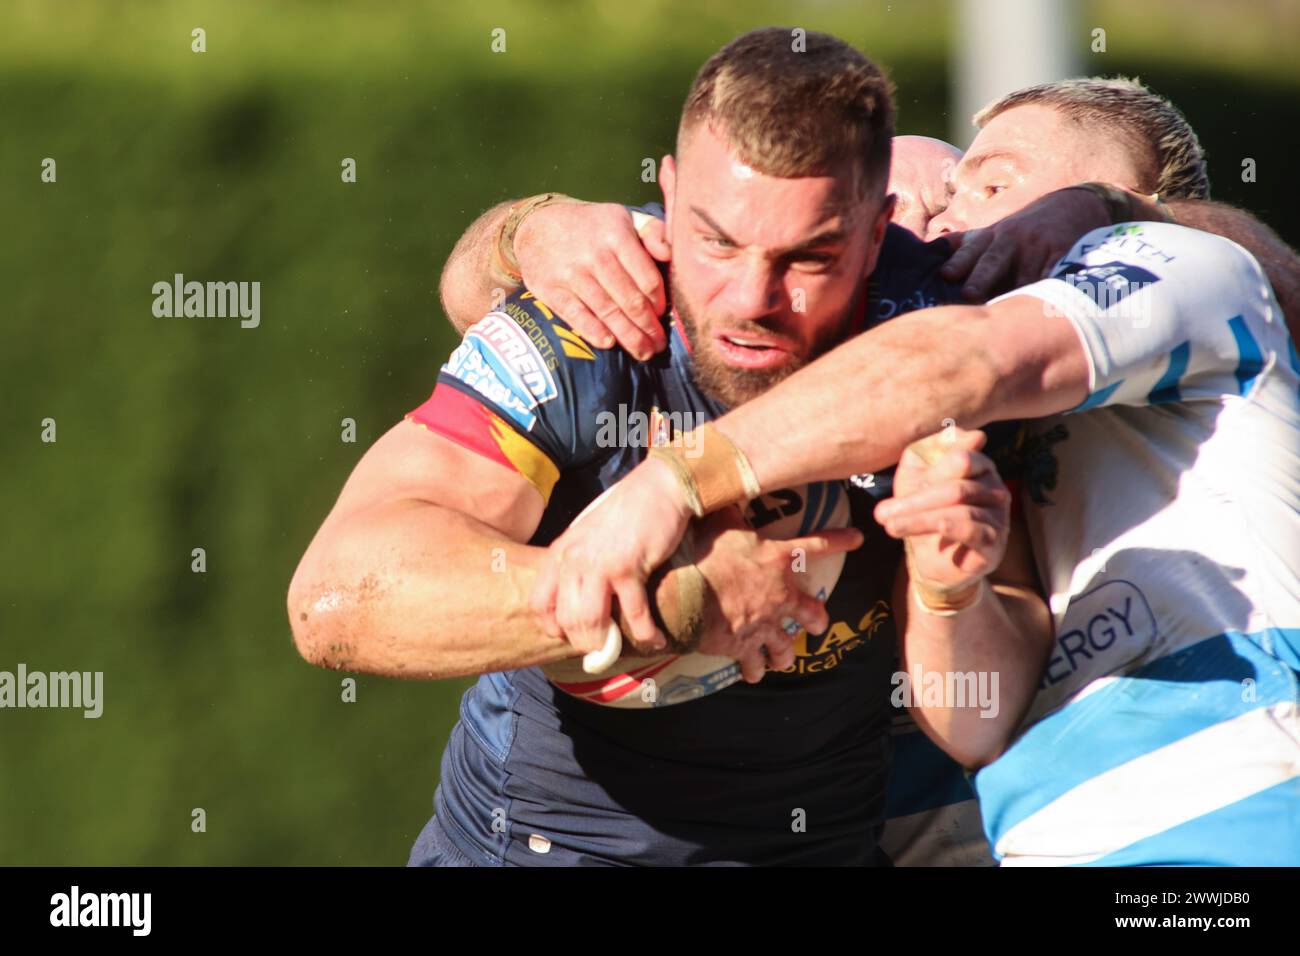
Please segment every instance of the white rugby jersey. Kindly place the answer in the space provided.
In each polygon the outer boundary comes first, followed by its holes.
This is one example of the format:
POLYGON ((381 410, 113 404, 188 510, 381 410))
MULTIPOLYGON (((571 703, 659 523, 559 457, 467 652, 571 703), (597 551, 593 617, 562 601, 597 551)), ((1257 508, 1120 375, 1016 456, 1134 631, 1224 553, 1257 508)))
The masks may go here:
POLYGON ((1026 496, 1030 533, 1056 626, 1056 643, 1035 701, 1017 740, 1001 758, 975 775, 988 838, 1002 864, 1300 864, 1300 379, 1300 361, 1271 288, 1256 260, 1234 242, 1172 224, 1142 223, 1103 228, 1084 237, 1044 280, 1009 294, 1035 296, 1071 322, 1087 353, 1091 373, 1089 398, 1069 414, 1031 424, 1026 496))

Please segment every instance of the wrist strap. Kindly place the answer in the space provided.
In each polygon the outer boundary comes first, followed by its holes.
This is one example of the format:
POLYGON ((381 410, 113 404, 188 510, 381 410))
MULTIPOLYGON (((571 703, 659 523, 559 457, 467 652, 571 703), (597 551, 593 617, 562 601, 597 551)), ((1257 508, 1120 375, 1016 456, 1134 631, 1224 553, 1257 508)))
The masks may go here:
MULTIPOLYGON (((983 579, 971 584, 954 587, 945 586, 925 580, 916 569, 912 544, 910 538, 904 538, 905 555, 912 591, 923 611, 940 616, 952 616, 978 602, 984 593, 983 579)), ((912 442, 906 449, 921 458, 928 465, 936 464, 952 447, 951 433, 945 429, 912 442)))
POLYGON ((672 469, 682 489, 686 505, 697 518, 727 505, 753 500, 761 495, 761 488, 751 465, 741 450, 724 434, 711 423, 707 423, 669 445, 651 447, 649 457, 663 461, 672 469), (692 449, 691 455, 685 449, 692 449))
POLYGON ((921 609, 936 616, 950 617, 976 604, 983 596, 985 589, 985 579, 981 578, 974 583, 955 587, 941 585, 926 580, 917 571, 910 539, 904 539, 906 560, 912 592, 921 609))
POLYGON ((978 603, 982 598, 986 589, 984 578, 968 587, 969 594, 963 593, 960 599, 945 600, 926 595, 928 594, 913 580, 911 590, 917 604, 924 613, 939 617, 953 617, 978 603))
POLYGON ((514 240, 517 232, 524 219, 533 212, 547 205, 566 202, 571 203, 583 202, 558 192, 550 192, 525 198, 512 205, 492 247, 492 271, 495 277, 503 279, 512 284, 519 283, 522 279, 514 249, 514 240))

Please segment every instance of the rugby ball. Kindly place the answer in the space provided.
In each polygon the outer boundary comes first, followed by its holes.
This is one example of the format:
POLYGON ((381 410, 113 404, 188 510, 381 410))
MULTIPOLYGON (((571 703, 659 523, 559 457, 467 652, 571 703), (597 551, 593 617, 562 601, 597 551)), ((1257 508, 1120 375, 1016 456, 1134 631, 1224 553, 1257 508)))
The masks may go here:
MULTIPOLYGON (((541 667, 553 685, 567 694, 597 705, 630 709, 649 709, 695 700, 726 688, 741 678, 739 665, 731 658, 692 653, 662 655, 651 657, 621 656, 608 668, 595 674, 585 673, 580 657, 541 667)), ((763 496, 749 503, 745 513, 751 525, 763 537, 780 540, 803 536, 821 530, 847 527, 851 518, 847 490, 842 482, 819 482, 763 496)), ((845 560, 844 553, 808 558, 800 581, 804 591, 825 600, 838 582, 845 560)), ((783 626, 793 638, 801 631, 796 622, 787 618, 783 626)))

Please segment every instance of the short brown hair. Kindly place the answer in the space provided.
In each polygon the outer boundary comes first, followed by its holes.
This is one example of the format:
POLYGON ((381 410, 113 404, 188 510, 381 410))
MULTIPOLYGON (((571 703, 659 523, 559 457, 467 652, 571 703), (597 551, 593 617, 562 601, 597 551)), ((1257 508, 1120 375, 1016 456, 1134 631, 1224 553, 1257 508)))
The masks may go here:
POLYGON ((703 65, 686 97, 678 133, 679 151, 685 132, 702 122, 724 137, 745 163, 767 176, 790 177, 830 174, 846 161, 856 162, 862 175, 858 185, 860 196, 874 190, 883 196, 888 177, 894 124, 892 85, 879 68, 851 45, 827 34, 774 27, 751 31, 730 42, 703 65))
POLYGON ((1172 103, 1147 88, 1139 79, 1091 77, 1047 83, 1016 91, 990 104, 976 114, 972 122, 980 128, 1006 110, 1025 105, 1050 106, 1081 125, 1101 127, 1118 138, 1133 160, 1139 174, 1139 189, 1169 198, 1208 199, 1210 187, 1204 152, 1192 127, 1172 103))

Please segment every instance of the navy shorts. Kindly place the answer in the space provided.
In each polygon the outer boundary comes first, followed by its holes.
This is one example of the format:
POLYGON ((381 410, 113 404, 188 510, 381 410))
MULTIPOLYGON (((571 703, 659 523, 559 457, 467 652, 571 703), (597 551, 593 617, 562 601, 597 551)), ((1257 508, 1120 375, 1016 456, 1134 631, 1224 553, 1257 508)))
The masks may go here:
POLYGON ((407 867, 470 867, 483 865, 474 861, 457 847, 447 835, 445 830, 435 816, 430 819, 417 838, 413 846, 407 863, 407 867))

